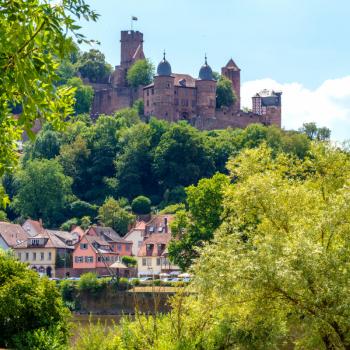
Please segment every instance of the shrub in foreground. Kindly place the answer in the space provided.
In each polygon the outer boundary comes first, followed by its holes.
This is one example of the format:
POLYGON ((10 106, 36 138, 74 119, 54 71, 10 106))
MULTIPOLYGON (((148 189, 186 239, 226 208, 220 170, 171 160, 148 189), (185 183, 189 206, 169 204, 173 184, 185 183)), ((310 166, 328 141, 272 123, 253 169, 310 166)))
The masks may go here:
MULTIPOLYGON (((28 269, 27 265, 16 260, 10 253, 6 253, 0 250, 0 347, 15 347, 21 349, 44 349, 46 346, 25 347, 25 344, 40 344, 43 333, 47 334, 46 343, 55 343, 59 340, 60 344, 65 345, 68 340, 68 323, 69 311, 64 305, 59 292, 54 283, 46 278, 40 278, 38 274, 32 270, 28 269)), ((46 349, 55 349, 57 348, 47 346, 46 349)))

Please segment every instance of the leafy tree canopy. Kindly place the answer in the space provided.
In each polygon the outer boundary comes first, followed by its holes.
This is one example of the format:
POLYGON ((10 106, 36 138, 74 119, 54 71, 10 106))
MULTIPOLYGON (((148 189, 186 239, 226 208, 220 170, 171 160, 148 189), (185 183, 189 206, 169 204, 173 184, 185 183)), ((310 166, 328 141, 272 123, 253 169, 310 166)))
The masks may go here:
POLYGON ((177 211, 176 215, 176 219, 172 225, 172 233, 174 238, 169 247, 169 255, 173 261, 177 264, 184 270, 188 269, 192 264, 194 258, 198 256, 196 249, 204 243, 212 239, 215 231, 222 222, 223 204, 224 192, 229 185, 229 181, 228 177, 222 174, 216 174, 210 179, 204 179, 200 180, 197 186, 192 185, 186 189, 187 196, 188 212, 182 211, 177 211))
POLYGON ((118 233, 123 236, 128 232, 129 225, 134 221, 134 216, 121 207, 119 203, 113 197, 109 197, 99 209, 98 214, 99 212, 99 218, 104 225, 111 227, 118 233))
POLYGON ((319 140, 323 141, 328 140, 330 139, 331 131, 326 127, 320 127, 322 128, 317 127, 316 123, 312 122, 308 123, 304 123, 302 128, 299 130, 304 133, 312 140, 319 140))
POLYGON ((50 226, 61 222, 64 217, 64 213, 71 191, 71 187, 72 181, 70 177, 64 175, 62 166, 55 160, 45 160, 37 160, 29 161, 16 175, 16 180, 18 184, 18 191, 11 205, 15 209, 17 213, 24 217, 30 217, 36 220, 42 219, 45 225, 50 226))
POLYGON ((317 349, 348 349, 350 345, 349 323, 350 313, 349 281, 350 275, 349 197, 350 159, 349 154, 326 143, 313 143, 304 160, 285 153, 274 155, 274 151, 265 145, 243 151, 240 155, 229 162, 230 178, 235 181, 227 186, 223 196, 223 222, 215 232, 211 243, 201 248, 199 256, 192 270, 194 277, 188 293, 180 294, 172 300, 172 310, 170 314, 153 317, 142 316, 134 321, 126 320, 114 332, 114 341, 127 349, 138 348, 159 350, 166 348, 193 349, 278 349, 282 348, 317 349))
POLYGON ((165 188, 174 187, 178 185, 186 186, 197 182, 200 178, 212 175, 214 169, 214 165, 210 155, 210 151, 201 133, 194 128, 184 123, 171 124, 167 131, 163 134, 154 152, 154 171, 161 183, 165 188))
POLYGON ((96 20, 97 16, 83 0, 67 0, 52 6, 51 1, 27 0, 17 0, 4 2, 0 14, 0 39, 1 43, 0 54, 1 58, 0 63, 1 74, 0 81, 0 175, 6 170, 12 169, 16 159, 16 141, 20 139, 24 129, 30 136, 34 121, 38 118, 52 122, 57 128, 65 118, 72 113, 73 97, 74 89, 65 86, 55 87, 54 83, 58 79, 57 70, 59 60, 65 59, 71 50, 72 42, 67 35, 67 31, 80 41, 86 41, 82 35, 77 32, 80 28, 75 22, 75 18, 81 16, 88 20, 96 20), (15 119, 11 113, 12 107, 21 106, 21 116, 15 119))
POLYGON ((29 269, 26 264, 21 263, 9 253, 8 254, 0 250, 0 346, 3 348, 30 349, 57 349, 62 350, 67 346, 69 333, 68 322, 69 311, 64 306, 59 292, 54 283, 45 278, 40 278, 36 272, 29 269))
POLYGON ((232 84, 230 80, 223 76, 220 76, 220 77, 217 83, 216 96, 216 108, 220 108, 224 106, 229 107, 233 105, 237 100, 237 98, 232 88, 232 84))
POLYGON ((131 204, 132 210, 135 214, 139 214, 140 215, 145 214, 149 214, 151 210, 151 200, 148 198, 144 196, 138 196, 133 200, 131 204))
POLYGON ((127 73, 127 80, 129 84, 133 87, 137 87, 141 85, 145 86, 146 85, 150 84, 153 80, 154 72, 154 65, 147 59, 143 59, 145 60, 137 60, 130 68, 127 73))
POLYGON ((79 72, 83 78, 87 78, 90 82, 95 83, 102 83, 107 81, 109 76, 112 71, 111 65, 106 62, 104 54, 98 50, 94 49, 90 49, 88 52, 84 52, 80 57, 77 63, 79 72))
POLYGON ((88 85, 84 85, 80 78, 76 77, 73 77, 67 81, 67 85, 70 86, 75 87, 75 102, 74 107, 75 113, 76 115, 80 114, 89 113, 91 109, 92 104, 94 95, 94 91, 92 87, 88 85))

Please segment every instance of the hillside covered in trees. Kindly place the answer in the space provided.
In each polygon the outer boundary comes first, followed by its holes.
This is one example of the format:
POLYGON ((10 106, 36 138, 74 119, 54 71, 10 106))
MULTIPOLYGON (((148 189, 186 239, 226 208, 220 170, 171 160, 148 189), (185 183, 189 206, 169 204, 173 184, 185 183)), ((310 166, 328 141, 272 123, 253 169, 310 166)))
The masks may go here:
POLYGON ((216 173, 227 174, 226 163, 230 157, 236 156, 244 149, 257 147, 263 143, 269 145, 275 154, 281 151, 292 154, 302 159, 309 149, 311 138, 324 137, 316 132, 309 133, 310 125, 300 132, 286 131, 260 125, 252 125, 245 129, 230 129, 206 132, 198 130, 185 123, 172 124, 152 118, 149 123, 142 122, 136 107, 119 111, 111 116, 100 116, 94 124, 88 115, 80 115, 73 117, 67 122, 63 131, 56 131, 50 123, 46 123, 34 141, 26 141, 20 161, 20 166, 15 173, 4 175, 2 181, 3 185, 12 202, 1 215, 15 221, 20 221, 25 218, 42 219, 47 227, 63 227, 68 229, 70 223, 87 224, 99 221, 106 224, 112 220, 103 213, 109 213, 105 206, 112 206, 114 211, 118 211, 122 222, 114 223, 114 227, 123 235, 126 231, 129 223, 133 221, 131 210, 132 201, 139 196, 144 196, 150 201, 152 208, 161 210, 170 205, 186 202, 186 187, 197 184, 200 179, 212 177, 216 173))

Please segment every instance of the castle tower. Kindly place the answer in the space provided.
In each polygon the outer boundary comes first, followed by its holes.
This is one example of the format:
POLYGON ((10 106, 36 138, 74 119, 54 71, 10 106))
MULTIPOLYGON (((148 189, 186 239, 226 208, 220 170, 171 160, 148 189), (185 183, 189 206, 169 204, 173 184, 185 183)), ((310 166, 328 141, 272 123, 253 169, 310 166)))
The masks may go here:
POLYGON ((174 83, 175 79, 172 75, 171 66, 165 57, 165 51, 164 53, 163 60, 159 64, 157 68, 157 74, 154 78, 154 113, 156 117, 170 121, 174 121, 174 83))
POLYGON ((236 110, 240 110, 241 101, 240 92, 240 69, 233 60, 232 58, 231 58, 224 68, 223 66, 221 72, 222 75, 229 79, 232 83, 232 87, 234 91, 237 98, 237 102, 235 103, 234 107, 236 110))
POLYGON ((277 92, 270 90, 265 89, 261 91, 252 97, 252 109, 253 113, 257 114, 262 116, 262 122, 267 125, 275 125, 281 128, 281 98, 282 92, 277 92))
POLYGON ((144 58, 143 51, 143 33, 136 31, 130 30, 132 31, 121 31, 121 68, 127 69, 131 66, 135 59, 135 54, 137 57, 137 59, 144 58))
POLYGON ((204 65, 200 69, 199 74, 199 78, 197 79, 195 84, 197 89, 197 115, 203 118, 215 118, 216 98, 216 81, 214 80, 211 67, 207 63, 207 58, 205 55, 205 61, 204 65))

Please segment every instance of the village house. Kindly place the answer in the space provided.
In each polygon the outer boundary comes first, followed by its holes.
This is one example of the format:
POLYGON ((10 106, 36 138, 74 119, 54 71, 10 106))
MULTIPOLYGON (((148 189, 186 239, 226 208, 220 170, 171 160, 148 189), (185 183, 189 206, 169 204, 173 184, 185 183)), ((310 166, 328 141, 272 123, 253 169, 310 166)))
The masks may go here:
POLYGON ((53 234, 43 229, 42 232, 33 236, 29 236, 26 240, 19 243, 14 246, 14 250, 18 260, 29 264, 30 268, 42 275, 46 275, 49 277, 55 277, 55 274, 58 261, 63 260, 72 253, 73 247, 66 244, 53 234))
POLYGON ((125 236, 124 239, 132 242, 132 254, 133 256, 137 256, 139 250, 145 238, 145 233, 146 223, 143 221, 138 221, 135 226, 135 227, 130 230, 125 236))
POLYGON ((7 250, 12 248, 18 244, 24 241, 28 238, 28 235, 20 225, 6 222, 0 222, 0 249, 7 250))
POLYGON ((42 224, 41 220, 38 221, 30 219, 27 219, 22 226, 22 228, 26 231, 29 236, 35 236, 43 232, 44 230, 43 224, 42 224))
POLYGON ((106 227, 93 225, 87 230, 87 235, 92 236, 96 236, 101 238, 105 240, 111 247, 112 251, 117 253, 121 256, 130 256, 132 253, 132 242, 127 240, 123 238, 110 227, 106 227))
POLYGON ((174 216, 169 214, 157 215, 150 220, 146 225, 145 230, 145 238, 141 245, 137 255, 138 269, 138 276, 147 275, 158 275, 161 273, 167 273, 175 271, 179 271, 179 267, 171 263, 168 258, 168 252, 167 247, 172 238, 171 236, 170 223, 174 220, 174 216))
POLYGON ((130 256, 132 251, 132 242, 125 240, 118 235, 111 227, 94 226, 96 225, 90 227, 75 246, 75 249, 73 255, 73 269, 80 270, 79 274, 92 271, 98 274, 103 274, 110 273, 109 266, 118 261, 121 262, 123 256, 130 256))

